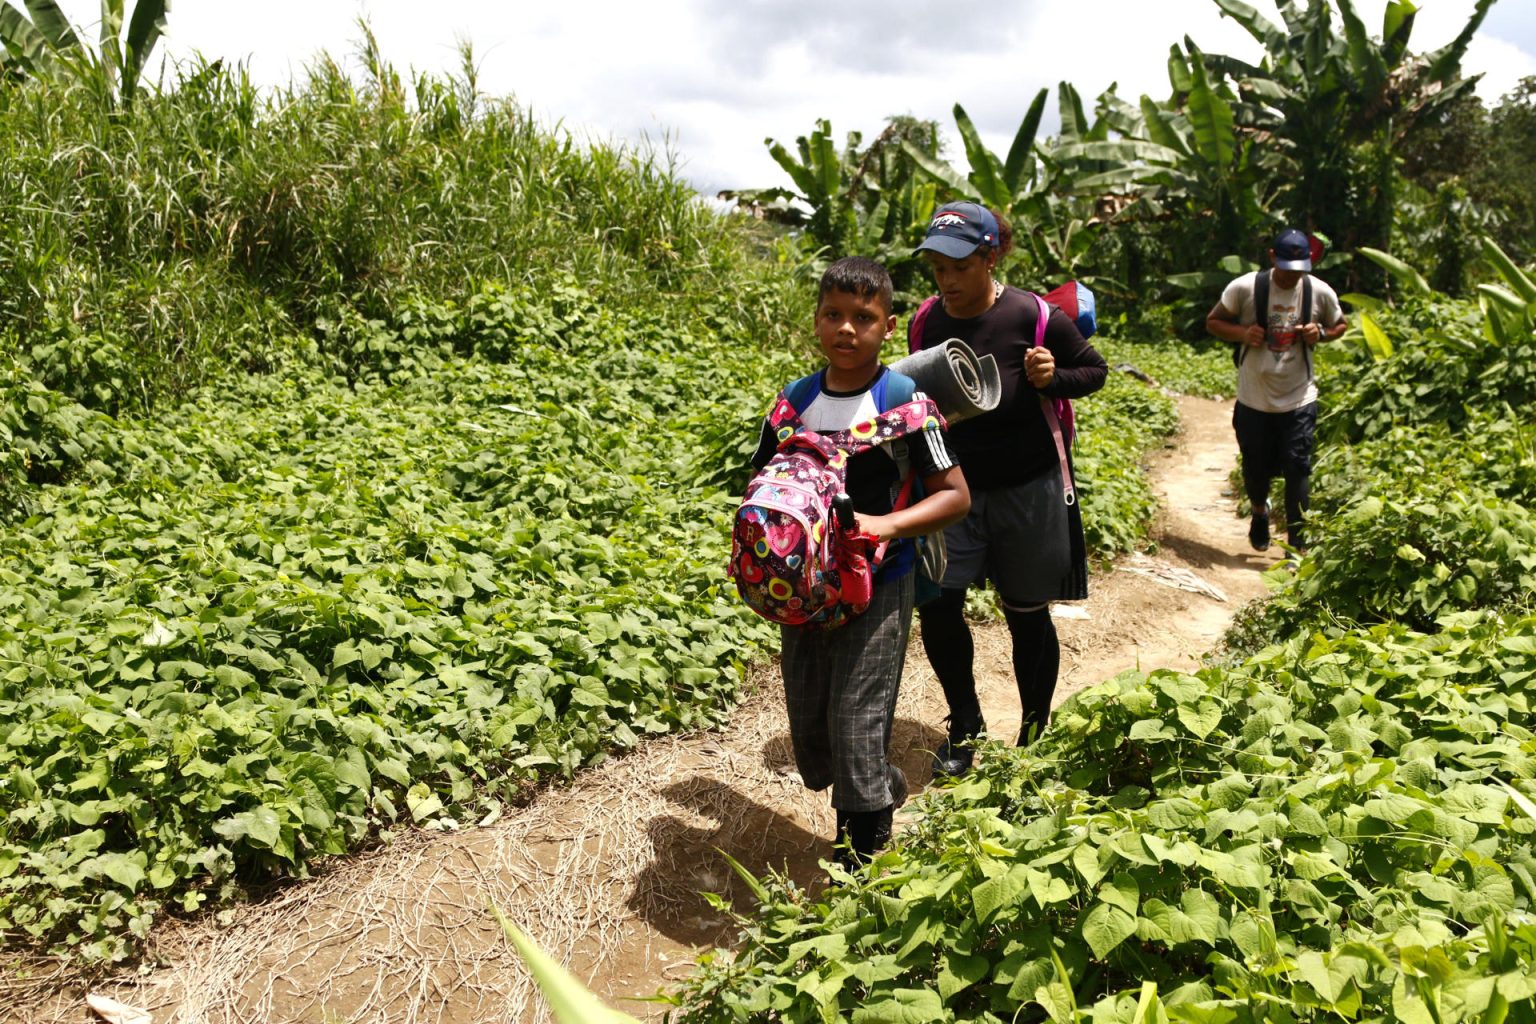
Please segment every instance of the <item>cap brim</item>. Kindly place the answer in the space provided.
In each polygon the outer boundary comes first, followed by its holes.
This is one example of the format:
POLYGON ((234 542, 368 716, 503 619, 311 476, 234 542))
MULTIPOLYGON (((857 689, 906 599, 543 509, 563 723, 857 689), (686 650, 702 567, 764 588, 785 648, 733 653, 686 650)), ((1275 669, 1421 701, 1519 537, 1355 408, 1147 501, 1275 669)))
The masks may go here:
POLYGON ((1305 271, 1310 272, 1312 269, 1312 262, 1310 259, 1288 260, 1277 259, 1274 266, 1278 269, 1292 271, 1305 271))
POLYGON ((970 243, 960 239, 943 235, 935 235, 927 238, 914 251, 914 255, 923 251, 933 251, 945 256, 955 259, 962 259, 974 253, 979 247, 980 243, 970 243))

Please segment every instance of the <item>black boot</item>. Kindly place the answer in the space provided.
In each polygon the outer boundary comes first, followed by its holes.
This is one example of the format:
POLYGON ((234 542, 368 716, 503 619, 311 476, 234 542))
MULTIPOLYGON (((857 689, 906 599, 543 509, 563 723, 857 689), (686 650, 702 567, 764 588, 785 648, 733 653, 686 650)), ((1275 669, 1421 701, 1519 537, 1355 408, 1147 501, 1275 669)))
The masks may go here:
POLYGON ((852 812, 848 815, 847 832, 854 864, 863 864, 871 860, 877 852, 889 843, 892 830, 892 807, 874 811, 852 812))
POLYGON ((974 751, 970 743, 986 728, 979 709, 971 716, 952 715, 948 721, 948 734, 935 755, 933 772, 935 777, 945 776, 956 777, 965 775, 973 765, 974 751))

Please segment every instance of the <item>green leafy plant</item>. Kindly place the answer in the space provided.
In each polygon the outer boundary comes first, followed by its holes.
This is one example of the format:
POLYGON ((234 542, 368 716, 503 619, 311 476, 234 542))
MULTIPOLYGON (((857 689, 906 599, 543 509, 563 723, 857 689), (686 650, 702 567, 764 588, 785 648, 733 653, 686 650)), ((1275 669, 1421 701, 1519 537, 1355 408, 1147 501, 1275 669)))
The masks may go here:
POLYGON ((124 107, 132 104, 149 57, 164 31, 170 6, 169 0, 138 0, 125 26, 124 0, 102 0, 98 52, 87 49, 54 0, 24 0, 31 19, 21 14, 11 2, 0 3, 0 73, 15 75, 99 76, 107 89, 124 107))
POLYGON ((1531 1017, 1536 933, 1525 918, 1536 893, 1528 785, 1489 782, 1523 760, 1530 718, 1523 699, 1507 700, 1507 678, 1536 674, 1536 621, 1467 616, 1442 637, 1422 637, 1392 625, 1349 636, 1296 638, 1231 669, 1125 675, 1079 695, 1059 710, 1045 738, 1027 751, 990 745, 970 777, 927 798, 915 829, 873 865, 814 897, 774 877, 761 882, 756 910, 740 915, 744 944, 735 958, 710 957, 674 997, 676 1021, 881 1019, 1111 1021, 1167 1019, 1323 1021, 1339 1016, 1479 1021, 1493 1007, 1513 1020, 1531 1017))

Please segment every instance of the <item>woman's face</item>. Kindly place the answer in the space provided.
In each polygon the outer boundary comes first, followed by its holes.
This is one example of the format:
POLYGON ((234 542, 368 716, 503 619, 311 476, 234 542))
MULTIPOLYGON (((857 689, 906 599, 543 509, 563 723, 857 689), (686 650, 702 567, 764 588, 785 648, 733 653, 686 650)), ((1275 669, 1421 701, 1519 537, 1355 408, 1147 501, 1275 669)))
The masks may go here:
POLYGON ((996 261, 995 251, 989 248, 980 248, 960 260, 930 251, 924 253, 948 314, 962 318, 977 316, 989 309, 994 297, 991 271, 996 261))

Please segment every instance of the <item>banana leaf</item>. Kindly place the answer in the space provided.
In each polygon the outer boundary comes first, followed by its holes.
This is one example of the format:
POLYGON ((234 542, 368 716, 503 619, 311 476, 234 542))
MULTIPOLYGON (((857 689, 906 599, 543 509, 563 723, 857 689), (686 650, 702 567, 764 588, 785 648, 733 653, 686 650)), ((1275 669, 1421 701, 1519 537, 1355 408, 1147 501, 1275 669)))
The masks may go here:
POLYGON ((640 1024, 635 1018, 610 1008, 500 913, 493 908, 493 913, 504 933, 523 959, 559 1024, 640 1024))
POLYGON ((918 170, 951 191, 963 195, 970 194, 971 184, 947 163, 916 146, 909 140, 903 139, 901 144, 903 153, 911 159, 918 170))
POLYGON ((977 130, 961 104, 956 103, 953 109, 954 118, 971 168, 970 180, 983 203, 995 210, 1009 208, 1014 197, 1011 190, 1005 187, 996 158, 984 145, 977 130))
POLYGON ((1235 126, 1231 107, 1215 93, 1210 86, 1203 66, 1197 61, 1192 68, 1193 83, 1188 99, 1188 114, 1195 138, 1195 149, 1205 162, 1225 172, 1230 166, 1236 151, 1235 126))
POLYGON ((1003 170, 1004 183, 1014 195, 1021 190, 1034 146, 1034 142, 1048 96, 1048 89, 1042 87, 1033 99, 1017 131, 1006 158, 1003 170))
POLYGON ((1427 281, 1418 270, 1400 259, 1378 249, 1362 246, 1357 251, 1380 266, 1407 291, 1416 294, 1428 294, 1431 290, 1427 281))
POLYGON ((1483 253, 1508 284, 1527 302, 1536 301, 1536 283, 1517 266, 1490 237, 1484 235, 1481 239, 1483 253))
POLYGON ((1272 55, 1282 54, 1287 50, 1289 42, 1288 35, 1258 12, 1255 8, 1238 0, 1214 0, 1223 13, 1230 17, 1240 25, 1272 55))
POLYGON ((80 47, 80 42, 68 20, 61 11, 54 0, 26 0, 26 6, 32 16, 32 24, 54 49, 70 49, 80 47))

